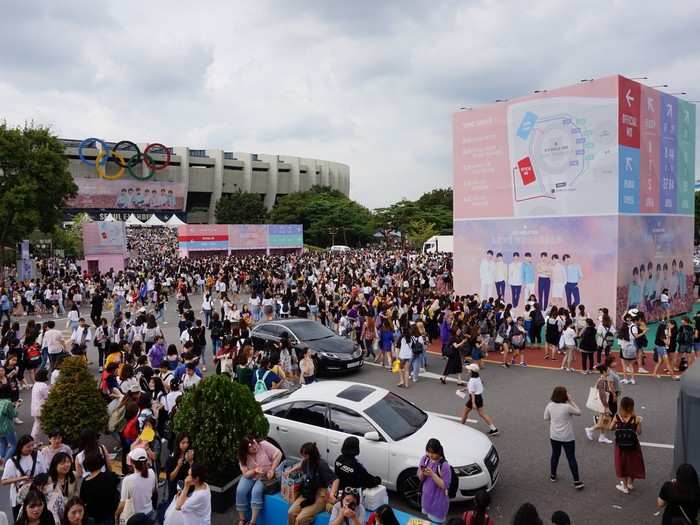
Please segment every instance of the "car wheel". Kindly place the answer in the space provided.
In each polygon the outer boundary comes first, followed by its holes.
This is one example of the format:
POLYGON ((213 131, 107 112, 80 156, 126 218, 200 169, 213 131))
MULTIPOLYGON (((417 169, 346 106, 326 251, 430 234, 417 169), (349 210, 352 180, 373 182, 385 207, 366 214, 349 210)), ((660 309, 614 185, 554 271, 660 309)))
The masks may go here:
POLYGON ((400 474, 397 483, 397 491, 411 509, 416 510, 420 510, 421 506, 420 497, 420 487, 421 483, 418 477, 416 468, 410 468, 400 474))

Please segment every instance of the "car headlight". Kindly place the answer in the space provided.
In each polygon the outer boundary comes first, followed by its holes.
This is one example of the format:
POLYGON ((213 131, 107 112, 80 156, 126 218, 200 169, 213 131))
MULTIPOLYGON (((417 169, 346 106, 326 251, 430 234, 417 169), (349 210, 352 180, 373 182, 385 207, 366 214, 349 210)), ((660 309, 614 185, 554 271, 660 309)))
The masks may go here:
POLYGON ((322 352, 318 352, 318 356, 319 355, 322 357, 334 359, 337 358, 336 354, 328 352, 320 351, 322 352))
POLYGON ((478 464, 474 463, 468 465, 454 468, 455 472, 460 476, 472 476, 482 473, 482 468, 478 464))
POLYGON ((352 357, 359 357, 362 353, 361 349, 357 348, 356 348, 352 355, 354 356, 352 357))

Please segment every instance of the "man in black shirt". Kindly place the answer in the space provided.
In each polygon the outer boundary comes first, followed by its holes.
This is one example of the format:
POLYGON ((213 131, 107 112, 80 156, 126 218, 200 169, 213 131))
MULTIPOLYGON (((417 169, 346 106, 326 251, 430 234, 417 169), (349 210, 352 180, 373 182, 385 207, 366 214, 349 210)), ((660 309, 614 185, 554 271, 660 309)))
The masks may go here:
POLYGON ((360 452, 359 447, 359 438, 352 436, 345 439, 341 449, 341 455, 336 459, 334 467, 337 478, 333 484, 331 492, 331 498, 334 503, 337 498, 341 497, 343 492, 346 487, 350 487, 359 489, 376 487, 381 484, 381 478, 370 474, 366 469, 357 459, 360 452))

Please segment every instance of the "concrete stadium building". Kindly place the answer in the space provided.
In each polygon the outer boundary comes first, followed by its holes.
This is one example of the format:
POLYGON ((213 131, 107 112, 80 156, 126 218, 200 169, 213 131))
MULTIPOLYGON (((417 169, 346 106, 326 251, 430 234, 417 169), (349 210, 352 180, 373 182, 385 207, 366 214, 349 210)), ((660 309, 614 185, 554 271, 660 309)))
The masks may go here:
MULTIPOLYGON (((329 186, 349 196, 350 176, 348 165, 331 161, 289 156, 224 151, 220 149, 191 149, 187 147, 169 147, 170 164, 163 168, 168 156, 164 153, 149 153, 153 163, 159 167, 145 185, 140 178, 151 172, 144 162, 134 166, 136 178, 127 171, 115 181, 106 178, 119 176, 118 162, 106 162, 102 178, 94 163, 100 152, 96 144, 83 145, 81 161, 80 152, 81 140, 61 139, 70 163, 70 171, 79 189, 78 197, 69 203, 71 213, 83 211, 98 218, 109 212, 121 219, 132 212, 141 218, 153 212, 160 216, 170 215, 174 212, 189 223, 215 223, 215 205, 222 196, 240 191, 259 195, 268 209, 272 208, 278 198, 287 194, 307 190, 315 185, 329 186), (158 205, 139 204, 137 209, 116 200, 105 197, 105 193, 125 194, 127 184, 137 191, 143 186, 157 187, 165 196, 166 192, 182 195, 170 208, 158 205)), ((118 150, 122 157, 127 159, 137 151, 128 145, 118 150)), ((136 143, 142 153, 148 144, 136 143)), ((115 142, 105 142, 108 148, 114 148, 115 142)), ((153 188, 152 193, 155 200, 156 192, 153 188)))

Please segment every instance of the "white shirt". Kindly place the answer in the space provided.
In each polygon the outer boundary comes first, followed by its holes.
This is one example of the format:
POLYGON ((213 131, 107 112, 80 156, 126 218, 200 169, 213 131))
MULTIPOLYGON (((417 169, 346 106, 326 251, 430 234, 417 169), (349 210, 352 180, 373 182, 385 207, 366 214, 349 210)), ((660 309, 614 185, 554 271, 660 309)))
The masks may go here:
POLYGON ((564 341, 565 346, 576 346, 575 338, 576 334, 576 333, 572 326, 569 326, 569 327, 565 329, 563 333, 564 341))
POLYGON ((413 357, 411 345, 411 338, 408 339, 408 341, 402 336, 400 344, 399 359, 412 359, 413 357))
POLYGON ((48 330, 44 333, 43 344, 48 350, 49 354, 54 354, 61 353, 64 349, 62 342, 62 332, 54 328, 48 330))
POLYGON ((480 278, 482 282, 492 282, 494 275, 494 262, 491 260, 485 258, 481 260, 480 267, 480 278))
POLYGON ((511 262, 508 266, 508 271, 509 281, 511 285, 517 286, 522 285, 523 279, 522 262, 511 262))
MULTIPOLYGON (((2 480, 17 477, 23 474, 16 468, 14 460, 10 458, 5 464, 2 476, 2 480)), ((33 461, 31 454, 30 456, 22 456, 19 462, 22 469, 26 475, 30 475, 32 469, 33 461)), ((10 484, 10 505, 15 507, 17 498, 17 484, 10 484)), ((36 460, 36 464, 34 472, 34 477, 38 474, 47 472, 46 471, 37 453, 36 460)))
POLYGON ((495 275, 494 280, 497 282, 506 281, 508 277, 508 268, 506 264, 502 261, 495 261, 495 275))
POLYGON ((480 377, 471 377, 468 382, 467 389, 469 394, 480 395, 483 393, 484 389, 482 381, 480 377))
POLYGON ((211 521, 211 494, 209 486, 206 484, 206 488, 201 490, 195 490, 186 500, 181 509, 183 520, 183 525, 210 525, 211 521))
POLYGON ((84 328, 78 327, 73 331, 71 337, 70 342, 78 344, 86 344, 92 341, 92 334, 90 328, 86 325, 84 328))
POLYGON ((172 391, 166 395, 164 406, 169 414, 175 406, 177 399, 182 395, 182 391, 172 391))
POLYGON ((32 388, 31 407, 31 416, 37 418, 35 417, 40 417, 42 407, 48 396, 49 390, 49 386, 46 382, 36 381, 32 388))
POLYGON ((121 501, 124 502, 130 498, 132 500, 135 513, 141 513, 148 514, 153 511, 152 502, 152 493, 156 483, 156 478, 153 470, 149 469, 147 478, 142 477, 141 472, 136 472, 125 477, 122 482, 121 493, 121 501))

